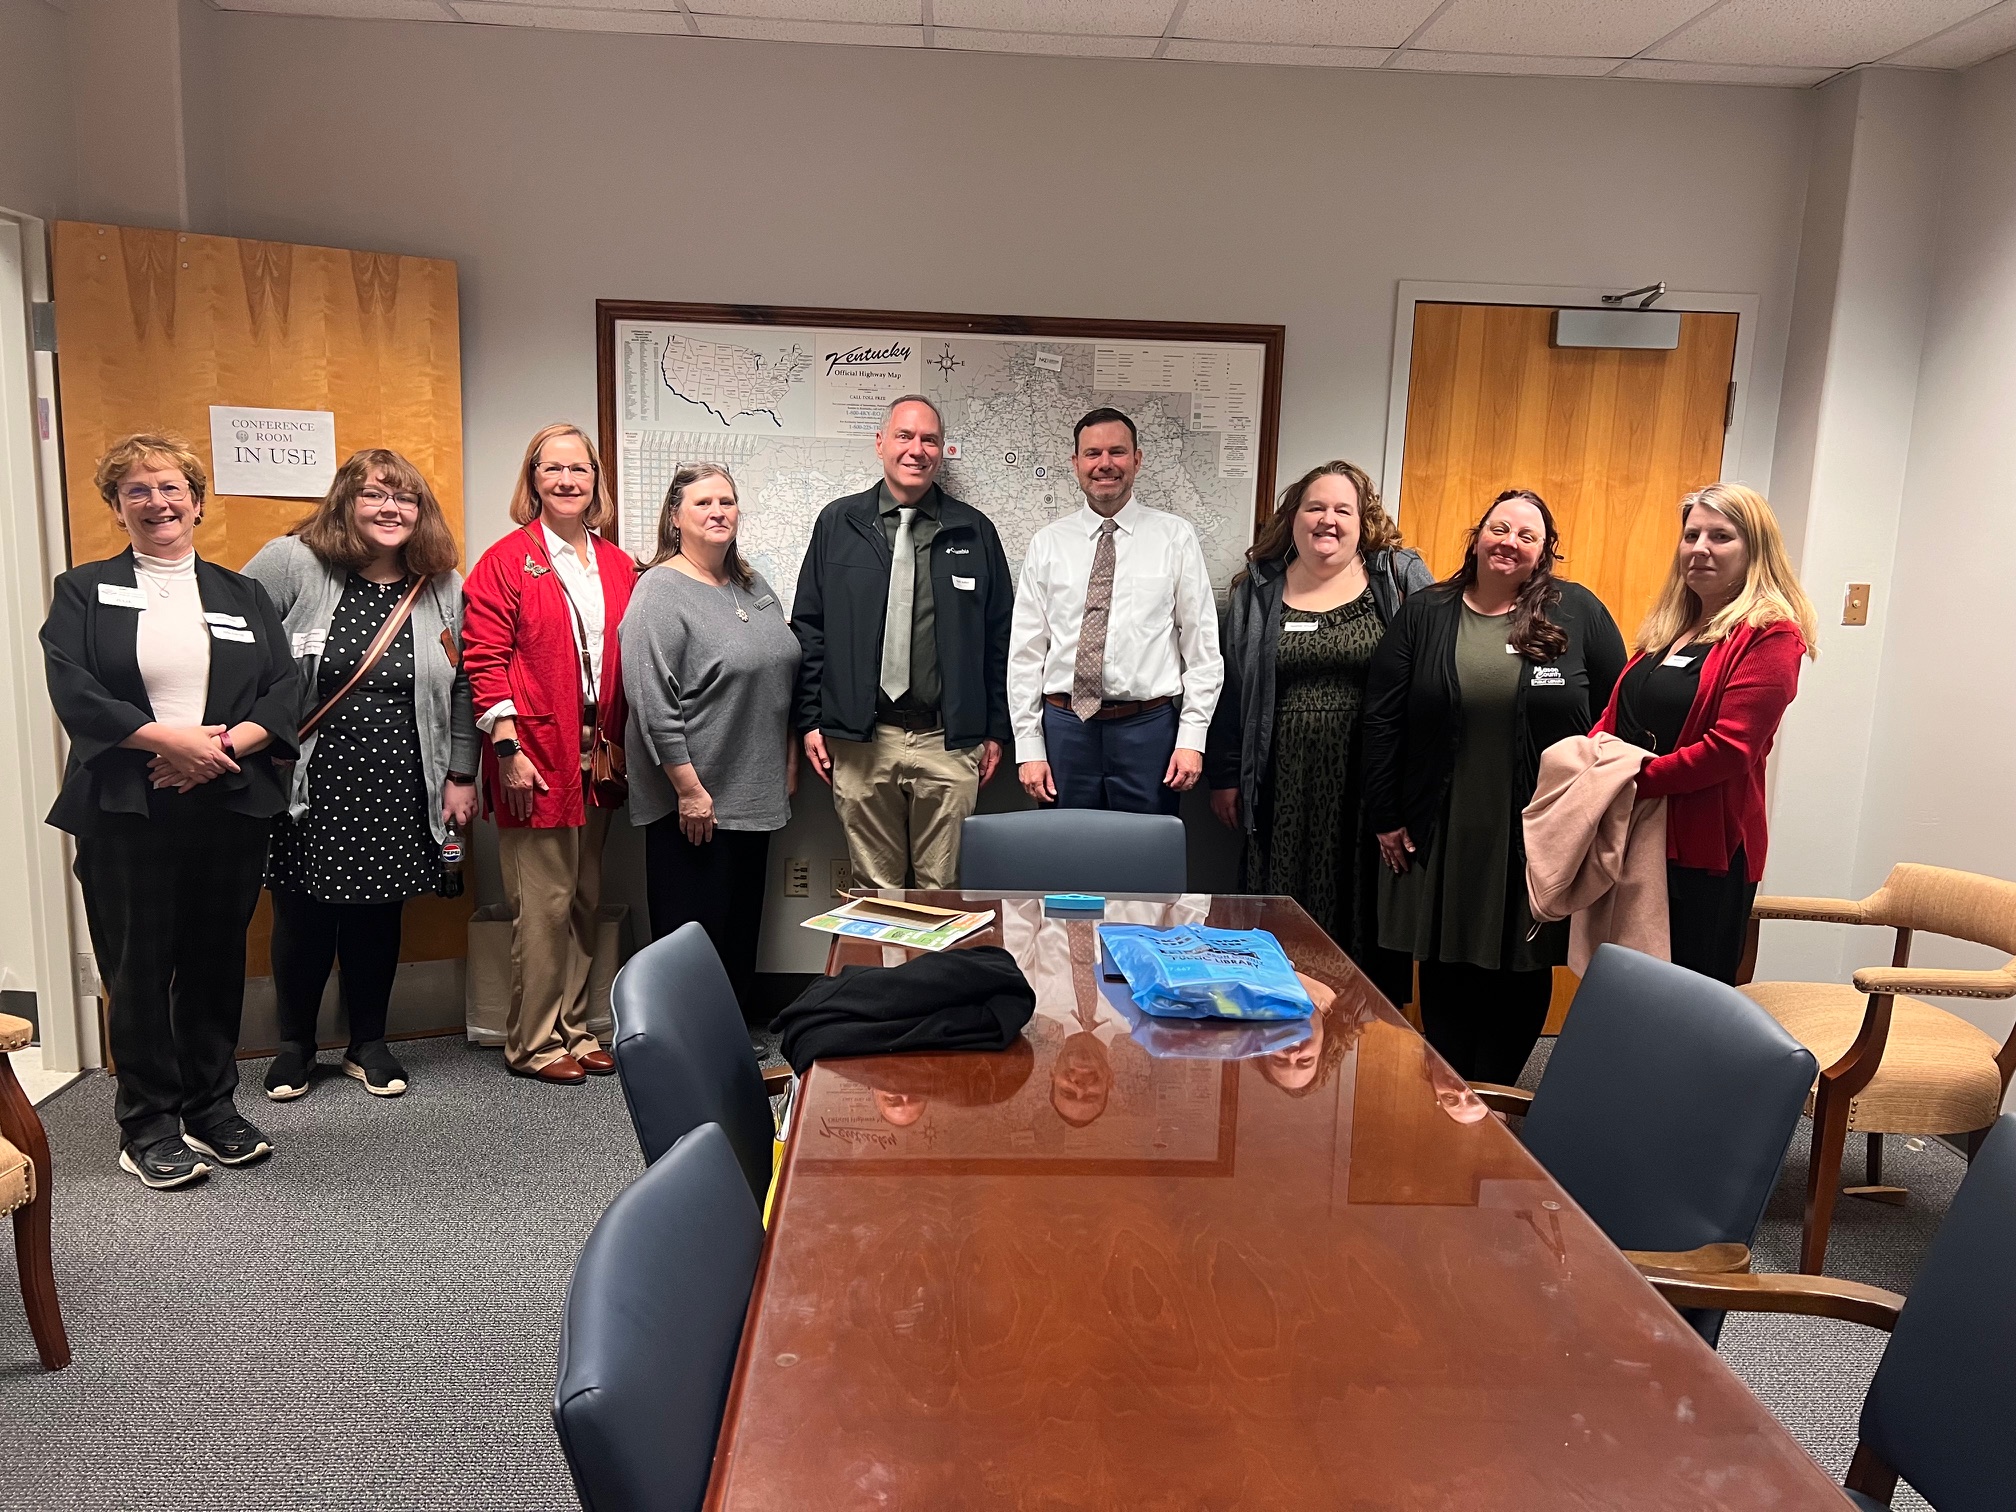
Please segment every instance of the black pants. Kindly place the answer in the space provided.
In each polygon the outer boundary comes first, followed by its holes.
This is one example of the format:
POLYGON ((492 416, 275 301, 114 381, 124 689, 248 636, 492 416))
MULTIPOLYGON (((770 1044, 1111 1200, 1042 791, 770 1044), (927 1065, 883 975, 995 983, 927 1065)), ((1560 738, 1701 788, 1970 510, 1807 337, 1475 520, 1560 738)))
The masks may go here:
POLYGON ((1464 1080, 1515 1084, 1543 1029, 1552 994, 1552 968, 1525 971, 1490 970, 1467 964, 1423 960, 1420 964, 1420 1004, 1425 1037, 1464 1080))
POLYGON ((680 832, 677 815, 669 815, 646 825, 647 891, 654 939, 663 938, 688 922, 699 921, 721 959, 746 1018, 755 1011, 753 987, 764 900, 769 833, 717 829, 709 843, 695 846, 680 832))
POLYGON ((229 812, 208 799, 165 793, 155 795, 152 817, 100 813, 92 834, 78 839, 75 871, 82 888, 91 940, 107 995, 110 1044, 117 1075, 115 1113, 127 1143, 142 1145, 192 1129, 206 1130, 235 1111, 236 1054, 244 995, 246 936, 260 889, 272 821, 229 812))
POLYGON ((332 965, 340 963, 341 997, 352 1049, 383 1039, 400 950, 403 901, 362 904, 326 903, 297 890, 275 888, 272 955, 281 1041, 314 1053, 319 1007, 332 965))
POLYGON ((1720 875, 1668 862, 1669 934, 1673 962, 1730 985, 1735 983, 1745 946, 1748 923, 1758 884, 1747 880, 1747 859, 1741 846, 1732 857, 1727 874, 1720 875))

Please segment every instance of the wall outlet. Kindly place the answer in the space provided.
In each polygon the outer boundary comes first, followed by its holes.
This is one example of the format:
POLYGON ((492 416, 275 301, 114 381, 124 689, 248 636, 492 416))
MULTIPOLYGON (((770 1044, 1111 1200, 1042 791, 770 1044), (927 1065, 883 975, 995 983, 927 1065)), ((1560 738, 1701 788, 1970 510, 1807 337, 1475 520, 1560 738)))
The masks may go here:
POLYGON ((1852 583, 1847 586, 1841 623, 1846 626, 1861 626, 1867 624, 1870 604, 1871 585, 1864 583, 1852 583))
POLYGON ((802 858, 786 858, 786 895, 792 897, 809 897, 809 861, 802 858))
POLYGON ((850 860, 846 858, 833 858, 830 863, 830 882, 832 897, 845 898, 854 886, 850 860))

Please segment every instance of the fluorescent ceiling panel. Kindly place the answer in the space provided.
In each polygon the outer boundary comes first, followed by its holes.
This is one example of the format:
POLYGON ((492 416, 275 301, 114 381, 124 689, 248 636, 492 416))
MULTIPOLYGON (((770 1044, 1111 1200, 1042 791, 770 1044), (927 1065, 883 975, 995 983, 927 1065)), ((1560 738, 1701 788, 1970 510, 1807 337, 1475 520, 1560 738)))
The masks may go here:
POLYGON ((937 47, 954 49, 1026 54, 1102 57, 1151 58, 1158 39, 1153 37, 1112 37, 975 30, 934 25, 933 40, 937 47))
POLYGON ((285 15, 377 20, 453 21, 454 15, 445 6, 432 0, 217 0, 218 8, 226 10, 285 15))
POLYGON ((1180 60, 1268 64, 1273 65, 1377 68, 1389 56, 1391 48, 1335 48, 1172 39, 1163 50, 1163 57, 1180 60))
POLYGON ((1936 68, 1966 68, 2016 47, 2016 0, 2005 2, 1943 34, 1907 48, 1888 60, 1903 65, 1936 68))
POLYGON ((1624 58, 1639 52, 1704 10, 1712 0, 1457 0, 1431 22, 1414 44, 1419 47, 1452 52, 1624 58))
POLYGON ((690 35, 685 19, 678 12, 634 10, 597 10, 575 7, 497 3, 493 0, 455 0, 454 9, 465 21, 482 24, 621 33, 690 35))
POLYGON ((1160 38, 1176 0, 1101 0, 1095 5, 1082 0, 933 0, 933 21, 938 28, 976 28, 1004 32, 1044 34, 1062 33, 1160 38))
POLYGON ((1806 68, 1675 62, 1652 59, 1628 61, 1616 70, 1616 77, 1684 82, 1715 83, 1781 87, 1803 87, 1818 83, 1832 76, 1835 70, 1827 68, 1806 68))
MULTIPOLYGON (((918 24, 921 20, 921 0, 698 0, 686 7, 697 14, 703 13, 753 19, 880 24, 918 24)), ((677 9, 672 0, 662 0, 662 8, 677 9)))
POLYGON ((1853 5, 1840 0, 1731 0, 1656 48, 1658 58, 1703 62, 1841 68, 1885 57, 1984 9, 1982 0, 1867 0, 1853 5))
POLYGON ((1616 58, 1564 57, 1540 57, 1512 54, 1484 54, 1434 51, 1410 48, 1400 53, 1390 65, 1394 70, 1512 75, 1581 76, 1599 76, 1609 73, 1617 64, 1616 58))
POLYGON ((922 46, 922 26, 852 24, 806 20, 766 19, 695 13, 694 19, 703 35, 725 38, 889 46, 922 46))
POLYGON ((1441 0, 1190 0, 1175 31, 1186 38, 1264 43, 1389 48, 1402 43, 1434 11, 1441 0))

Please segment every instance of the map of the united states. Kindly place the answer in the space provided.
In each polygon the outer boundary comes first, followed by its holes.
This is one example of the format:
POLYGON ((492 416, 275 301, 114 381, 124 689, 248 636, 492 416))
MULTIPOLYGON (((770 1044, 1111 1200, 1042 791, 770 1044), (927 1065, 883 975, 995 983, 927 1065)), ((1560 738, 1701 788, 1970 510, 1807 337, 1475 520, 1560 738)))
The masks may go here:
POLYGON ((707 409, 725 426, 742 417, 764 415, 781 426, 783 422, 777 411, 795 382, 801 381, 812 362, 812 354, 796 346, 767 362, 763 354, 743 346, 695 340, 675 334, 666 341, 661 359, 661 374, 668 389, 679 398, 707 409))

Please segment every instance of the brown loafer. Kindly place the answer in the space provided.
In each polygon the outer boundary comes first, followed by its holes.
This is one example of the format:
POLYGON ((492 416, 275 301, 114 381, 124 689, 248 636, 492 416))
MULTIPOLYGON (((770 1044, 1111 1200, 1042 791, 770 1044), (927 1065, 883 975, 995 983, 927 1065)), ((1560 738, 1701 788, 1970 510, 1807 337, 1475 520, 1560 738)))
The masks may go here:
POLYGON ((512 1075, 557 1084, 573 1085, 585 1082, 586 1074, 581 1064, 572 1056, 564 1054, 557 1059, 534 1070, 527 1071, 509 1067, 512 1075))
POLYGON ((587 1073, 593 1075, 608 1075, 615 1072, 616 1064, 611 1054, 607 1050, 598 1049, 575 1057, 577 1064, 587 1073))

